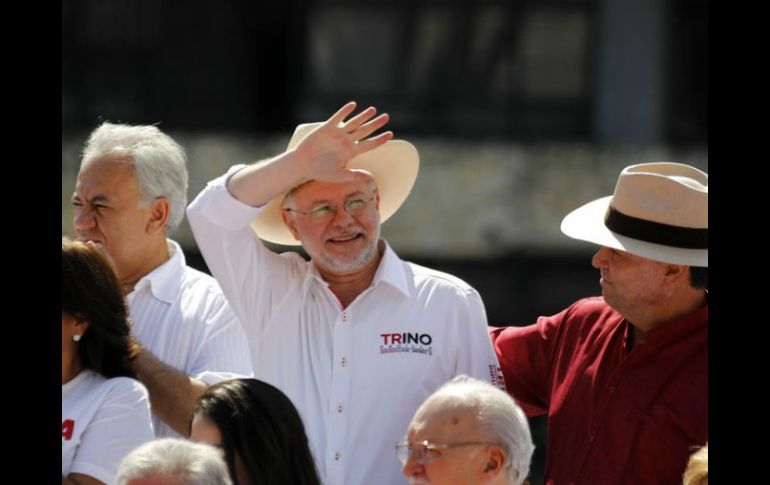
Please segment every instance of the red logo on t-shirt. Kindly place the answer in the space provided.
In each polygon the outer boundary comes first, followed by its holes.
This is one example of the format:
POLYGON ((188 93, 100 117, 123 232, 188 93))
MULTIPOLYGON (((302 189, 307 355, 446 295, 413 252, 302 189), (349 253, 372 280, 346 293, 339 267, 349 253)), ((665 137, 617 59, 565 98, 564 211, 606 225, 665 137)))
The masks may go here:
POLYGON ((67 419, 62 422, 62 438, 65 440, 70 440, 74 431, 75 422, 71 419, 67 419))

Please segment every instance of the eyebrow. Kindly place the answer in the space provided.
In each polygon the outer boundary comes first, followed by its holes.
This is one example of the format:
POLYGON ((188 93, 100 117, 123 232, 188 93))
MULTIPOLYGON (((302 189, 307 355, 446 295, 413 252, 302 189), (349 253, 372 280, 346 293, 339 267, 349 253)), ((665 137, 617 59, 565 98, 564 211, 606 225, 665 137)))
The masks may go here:
MULTIPOLYGON (((106 195, 102 194, 97 194, 91 198, 89 202, 93 204, 93 203, 104 202, 109 202, 109 198, 106 195)), ((71 200, 72 202, 81 201, 83 200, 75 193, 72 194, 71 200)))

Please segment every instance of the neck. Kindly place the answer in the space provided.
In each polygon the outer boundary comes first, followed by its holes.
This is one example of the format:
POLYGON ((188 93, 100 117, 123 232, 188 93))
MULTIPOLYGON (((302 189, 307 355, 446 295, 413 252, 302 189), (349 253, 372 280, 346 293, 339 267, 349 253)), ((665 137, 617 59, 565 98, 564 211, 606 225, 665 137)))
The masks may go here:
POLYGON ((143 253, 141 257, 137 258, 137 264, 126 269, 119 270, 119 280, 125 296, 131 293, 138 281, 164 263, 170 259, 170 253, 164 237, 162 244, 156 244, 149 252, 143 253))
POLYGON ((343 304, 345 306, 349 305, 353 300, 370 286, 381 261, 384 250, 384 244, 378 244, 374 257, 361 268, 349 273, 339 273, 331 272, 317 266, 319 272, 343 304))
POLYGON ((688 286, 676 292, 652 309, 645 315, 640 315, 632 318, 626 317, 632 323, 634 330, 635 344, 640 344, 644 342, 649 331, 685 317, 693 313, 698 310, 706 304, 706 295, 704 290, 693 288, 688 286))
POLYGON ((62 367, 62 385, 63 385, 75 378, 83 369, 79 359, 79 355, 76 351, 72 356, 67 358, 63 356, 62 367))

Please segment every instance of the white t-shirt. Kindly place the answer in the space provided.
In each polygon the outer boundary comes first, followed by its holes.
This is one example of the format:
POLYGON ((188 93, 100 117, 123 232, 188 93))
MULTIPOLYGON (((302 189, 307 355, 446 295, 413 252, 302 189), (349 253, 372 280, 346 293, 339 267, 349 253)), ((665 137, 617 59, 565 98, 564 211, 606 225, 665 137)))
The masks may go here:
POLYGON ((127 377, 107 378, 90 370, 83 370, 73 379, 62 386, 62 475, 66 477, 71 473, 79 473, 91 476, 109 485, 115 483, 118 467, 123 457, 136 447, 154 438, 151 421, 147 389, 139 382, 127 377))
MULTIPOLYGON (((244 332, 217 283, 212 277, 187 266, 181 249, 176 242, 168 240, 168 246, 171 256, 169 260, 142 278, 127 297, 129 312, 133 321, 132 334, 154 355, 164 363, 190 376, 200 379, 209 384, 232 378, 253 376, 250 355, 244 332)), ((154 414, 153 423, 157 437, 181 436, 154 414)))
POLYGON ((295 253, 276 254, 265 248, 249 228, 249 221, 260 211, 232 198, 223 183, 238 166, 209 184, 188 208, 188 220, 204 257, 247 331, 256 376, 283 390, 301 413, 322 479, 329 484, 405 484, 393 445, 403 438, 413 414, 426 397, 455 375, 465 374, 500 385, 499 367, 487 333, 487 321, 482 301, 477 291, 456 277, 402 261, 387 245, 372 284, 345 309, 313 266, 295 253))

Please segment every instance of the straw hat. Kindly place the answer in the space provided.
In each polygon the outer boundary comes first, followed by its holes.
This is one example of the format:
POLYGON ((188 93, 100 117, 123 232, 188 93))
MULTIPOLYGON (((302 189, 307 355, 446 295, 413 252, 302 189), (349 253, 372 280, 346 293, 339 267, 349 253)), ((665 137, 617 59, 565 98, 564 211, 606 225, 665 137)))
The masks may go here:
POLYGON ((703 267, 708 267, 708 174, 685 164, 662 162, 628 166, 621 172, 613 195, 595 200, 576 209, 566 216, 561 223, 561 232, 570 237, 625 251, 646 258, 666 263, 703 267))

